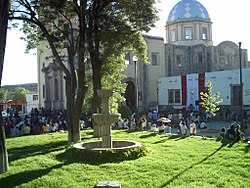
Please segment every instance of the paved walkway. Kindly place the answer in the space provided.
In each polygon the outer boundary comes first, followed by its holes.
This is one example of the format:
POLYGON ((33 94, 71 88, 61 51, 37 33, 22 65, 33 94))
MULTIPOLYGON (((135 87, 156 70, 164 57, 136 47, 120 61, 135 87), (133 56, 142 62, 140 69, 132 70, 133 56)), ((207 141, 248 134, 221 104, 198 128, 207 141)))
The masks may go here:
MULTIPOLYGON (((206 136, 210 137, 215 136, 219 136, 220 134, 221 128, 223 127, 228 128, 230 126, 230 122, 215 121, 213 122, 207 122, 206 125, 207 123, 207 128, 205 129, 199 129, 198 127, 197 132, 197 134, 195 135, 200 136, 206 136)), ((248 125, 248 130, 247 128, 245 136, 248 137, 250 136, 250 128, 248 125)), ((171 130, 171 134, 177 134, 177 128, 172 128, 171 130)), ((166 133, 169 133, 169 129, 168 132, 166 133)), ((189 129, 188 132, 189 134, 189 129)))

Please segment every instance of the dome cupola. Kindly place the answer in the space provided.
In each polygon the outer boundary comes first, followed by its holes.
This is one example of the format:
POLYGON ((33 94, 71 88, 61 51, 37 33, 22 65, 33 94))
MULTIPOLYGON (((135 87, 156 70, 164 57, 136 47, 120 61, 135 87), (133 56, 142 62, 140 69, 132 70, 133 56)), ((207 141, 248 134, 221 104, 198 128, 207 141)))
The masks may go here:
POLYGON ((171 44, 178 45, 191 46, 195 45, 202 44, 209 46, 213 45, 212 38, 212 23, 207 10, 201 3, 196 0, 180 0, 172 9, 169 14, 168 18, 166 22, 166 42, 171 44))
POLYGON ((195 19, 202 20, 206 20, 210 21, 210 18, 208 13, 206 9, 202 4, 195 0, 182 0, 176 4, 172 9, 169 14, 167 21, 167 22, 171 22, 187 20, 191 20, 195 19))

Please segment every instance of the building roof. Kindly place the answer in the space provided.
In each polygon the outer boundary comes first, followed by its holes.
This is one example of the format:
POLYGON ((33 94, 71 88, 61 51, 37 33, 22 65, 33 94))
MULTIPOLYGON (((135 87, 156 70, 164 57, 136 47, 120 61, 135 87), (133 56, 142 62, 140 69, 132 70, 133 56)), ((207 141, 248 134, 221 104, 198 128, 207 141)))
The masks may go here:
POLYGON ((189 20, 194 20, 194 19, 210 21, 210 18, 208 13, 205 7, 199 2, 195 0, 181 0, 174 6, 170 12, 168 17, 167 22, 171 22, 189 20))

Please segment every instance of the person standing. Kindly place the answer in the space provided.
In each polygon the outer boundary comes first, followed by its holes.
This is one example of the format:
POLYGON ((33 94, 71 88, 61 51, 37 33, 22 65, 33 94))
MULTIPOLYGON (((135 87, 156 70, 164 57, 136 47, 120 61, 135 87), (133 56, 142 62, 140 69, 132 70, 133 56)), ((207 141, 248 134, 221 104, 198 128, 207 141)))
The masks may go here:
POLYGON ((179 124, 179 134, 182 135, 187 135, 187 127, 186 122, 184 118, 182 118, 179 124))
POLYGON ((195 135, 196 133, 196 124, 191 118, 190 123, 190 135, 195 135))

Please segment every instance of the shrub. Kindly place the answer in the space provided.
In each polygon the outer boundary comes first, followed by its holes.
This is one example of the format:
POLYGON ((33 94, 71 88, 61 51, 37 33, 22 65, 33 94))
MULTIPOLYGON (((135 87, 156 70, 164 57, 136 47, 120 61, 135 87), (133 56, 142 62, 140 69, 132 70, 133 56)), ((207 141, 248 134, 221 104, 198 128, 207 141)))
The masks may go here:
POLYGON ((121 150, 116 150, 112 149, 101 151, 85 150, 81 149, 77 149, 72 147, 67 150, 66 151, 67 158, 75 161, 79 161, 93 163, 94 163, 115 162, 127 160, 132 160, 145 156, 148 152, 147 148, 146 147, 142 145, 142 146, 136 148, 121 150))
POLYGON ((119 109, 119 113, 121 113, 121 118, 127 118, 131 116, 132 114, 132 113, 131 109, 127 106, 123 105, 124 106, 120 106, 119 109))

